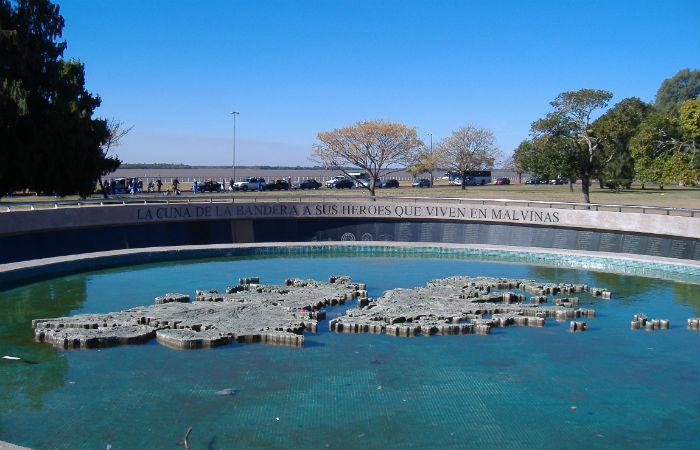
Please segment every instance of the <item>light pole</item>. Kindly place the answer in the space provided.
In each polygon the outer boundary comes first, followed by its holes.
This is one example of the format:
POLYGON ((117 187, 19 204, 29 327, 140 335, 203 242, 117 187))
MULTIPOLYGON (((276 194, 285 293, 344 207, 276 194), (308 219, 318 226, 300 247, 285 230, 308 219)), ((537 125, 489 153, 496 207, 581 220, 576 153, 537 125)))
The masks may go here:
MULTIPOLYGON (((430 150, 431 158, 432 160, 433 152, 433 136, 432 132, 425 133, 430 136, 430 150)), ((431 188, 433 185, 433 172, 431 169, 430 176, 431 188)))
MULTIPOLYGON (((240 113, 236 111, 233 111, 230 113, 233 117, 233 146, 232 165, 233 183, 236 182, 236 150, 236 118, 240 113)), ((233 184, 231 186, 232 192, 234 192, 233 188, 233 184)))

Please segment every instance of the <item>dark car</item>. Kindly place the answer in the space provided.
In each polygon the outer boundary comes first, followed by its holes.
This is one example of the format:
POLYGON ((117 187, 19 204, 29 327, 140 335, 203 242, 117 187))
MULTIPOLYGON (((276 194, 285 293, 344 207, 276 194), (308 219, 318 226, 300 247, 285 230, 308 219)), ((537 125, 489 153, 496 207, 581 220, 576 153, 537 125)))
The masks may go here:
POLYGON ((385 182, 382 187, 385 188, 397 188, 399 187, 399 183, 398 180, 392 179, 390 179, 385 182))
POLYGON ((297 184, 294 188, 303 190, 308 189, 319 189, 320 186, 321 188, 321 183, 314 179, 307 179, 297 184))
POLYGON ((327 186, 330 188, 341 189, 351 189, 355 186, 355 182, 353 180, 346 178, 342 178, 344 179, 339 179, 333 183, 327 186))
POLYGON ((290 187, 288 182, 284 180, 276 180, 271 182, 264 185, 264 190, 275 190, 279 191, 284 190, 289 190, 290 187))
POLYGON ((199 191, 202 192, 220 192, 224 189, 223 188, 220 183, 212 180, 206 180, 205 182, 199 185, 199 191))
POLYGON ((430 187, 431 185, 430 180, 426 179, 422 178, 424 179, 419 179, 415 181, 412 183, 412 187, 418 187, 422 188, 425 187, 430 187))
POLYGON ((565 179, 561 178, 558 178, 550 180, 550 184, 557 185, 561 185, 566 184, 569 182, 565 179))
POLYGON ((508 185, 510 184, 510 180, 509 178, 501 177, 499 178, 497 178, 495 182, 496 185, 508 185))

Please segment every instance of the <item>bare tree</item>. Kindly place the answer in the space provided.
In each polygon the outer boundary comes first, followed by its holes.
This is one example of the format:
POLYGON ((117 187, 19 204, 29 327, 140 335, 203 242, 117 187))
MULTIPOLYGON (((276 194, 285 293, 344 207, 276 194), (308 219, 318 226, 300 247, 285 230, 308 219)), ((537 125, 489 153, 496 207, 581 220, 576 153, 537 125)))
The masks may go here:
POLYGON ((443 166, 461 174, 461 188, 465 189, 467 178, 467 172, 471 170, 483 170, 493 167, 495 160, 499 158, 501 153, 497 146, 494 134, 489 130, 471 125, 467 125, 455 131, 448 137, 438 144, 438 148, 443 166))
MULTIPOLYGON (((104 157, 106 158, 112 149, 121 145, 122 140, 133 128, 133 126, 125 127, 123 122, 115 119, 109 119, 107 122, 108 137, 101 147, 104 157)), ((108 198, 108 196, 101 176, 98 177, 99 182, 104 198, 108 198)))
POLYGON ((423 144, 417 136, 416 129, 399 123, 376 120, 372 121, 362 121, 352 125, 326 132, 320 132, 317 137, 318 141, 313 147, 311 159, 330 169, 338 170, 349 177, 349 167, 355 167, 367 172, 370 177, 370 182, 365 186, 373 197, 375 196, 376 182, 382 176, 401 170, 415 160, 415 154, 423 148, 423 144))

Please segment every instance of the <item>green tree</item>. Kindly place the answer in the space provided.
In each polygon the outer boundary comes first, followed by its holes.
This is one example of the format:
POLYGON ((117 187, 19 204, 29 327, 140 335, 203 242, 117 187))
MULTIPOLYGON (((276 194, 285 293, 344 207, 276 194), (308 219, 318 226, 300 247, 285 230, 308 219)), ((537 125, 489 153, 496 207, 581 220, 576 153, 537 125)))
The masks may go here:
POLYGON ((78 193, 83 196, 91 194, 100 175, 116 170, 120 162, 117 158, 105 156, 102 147, 110 134, 105 120, 93 118, 94 111, 100 104, 100 98, 89 93, 85 87, 84 67, 80 62, 61 59, 67 43, 60 40, 64 23, 58 7, 47 0, 0 0, 0 104, 0 195, 16 190, 31 189, 40 192, 55 192, 60 195, 78 193))
MULTIPOLYGON (((576 176, 572 153, 566 147, 566 142, 555 137, 549 136, 541 136, 539 137, 523 141, 514 152, 513 158, 515 164, 523 170, 543 179, 550 180, 556 178, 566 178, 570 180, 576 176)), ((570 181, 570 189, 574 190, 570 181)))
POLYGON ((636 178, 643 183, 655 183, 662 187, 672 183, 693 184, 697 183, 698 173, 697 154, 692 151, 693 143, 684 138, 684 132, 676 116, 654 112, 641 124, 637 133, 630 141, 630 148, 635 161, 635 170, 636 178))
POLYGON ((681 146, 692 154, 694 168, 700 168, 700 97, 694 99, 685 101, 681 106, 679 110, 679 123, 683 136, 683 142, 681 146))
POLYGON ((547 138, 556 143, 559 148, 568 155, 564 160, 570 164, 570 169, 577 177, 581 179, 583 199, 584 203, 590 203, 590 185, 591 177, 597 172, 600 161, 599 153, 601 148, 600 140, 592 133, 591 126, 592 116, 596 110, 606 107, 612 96, 611 92, 593 89, 583 89, 576 91, 570 91, 559 94, 550 104, 555 110, 532 124, 531 133, 534 138, 547 138))
POLYGON ((634 97, 622 100, 593 122, 591 128, 594 135, 599 139, 600 149, 597 154, 598 178, 601 184, 618 189, 622 187, 629 188, 634 178, 634 161, 629 143, 637 133, 641 124, 651 112, 652 107, 638 98, 634 97))
POLYGON ((700 70, 691 70, 687 68, 680 71, 672 77, 663 81, 656 95, 655 106, 660 113, 676 113, 683 102, 700 96, 700 70))

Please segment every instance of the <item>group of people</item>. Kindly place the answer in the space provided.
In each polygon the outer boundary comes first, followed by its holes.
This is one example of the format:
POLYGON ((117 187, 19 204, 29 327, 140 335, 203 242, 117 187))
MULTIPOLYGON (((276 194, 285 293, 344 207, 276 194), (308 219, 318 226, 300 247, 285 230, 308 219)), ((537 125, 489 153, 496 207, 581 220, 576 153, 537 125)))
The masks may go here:
MULTIPOLYGON (((107 194, 122 194, 126 193, 133 194, 137 194, 144 191, 143 181, 137 178, 127 178, 125 179, 110 179, 108 183, 105 184, 104 188, 107 194)), ((147 192, 156 192, 161 193, 164 185, 163 181, 159 177, 158 179, 149 181, 147 185, 147 192)), ((172 181, 173 194, 180 195, 179 187, 180 181, 177 178, 172 181)), ((164 194, 170 195, 171 191, 169 190, 164 194)))
MULTIPOLYGON (((107 194, 137 194, 145 191, 143 181, 138 178, 118 178, 116 179, 110 178, 108 183, 105 183, 104 188, 107 194)), ((152 180, 148 182, 146 192, 150 193, 155 192, 159 193, 163 192, 164 195, 180 195, 180 182, 177 177, 172 180, 172 189, 163 191, 164 182, 159 178, 154 181, 152 180)), ((195 179, 192 185, 192 191, 195 195, 200 192, 200 183, 195 179)), ((228 191, 235 191, 235 181, 233 177, 228 182, 228 191)), ((291 177, 288 177, 287 181, 291 186, 291 177)), ((224 181, 221 186, 225 187, 224 181)))

